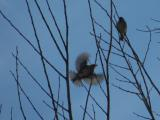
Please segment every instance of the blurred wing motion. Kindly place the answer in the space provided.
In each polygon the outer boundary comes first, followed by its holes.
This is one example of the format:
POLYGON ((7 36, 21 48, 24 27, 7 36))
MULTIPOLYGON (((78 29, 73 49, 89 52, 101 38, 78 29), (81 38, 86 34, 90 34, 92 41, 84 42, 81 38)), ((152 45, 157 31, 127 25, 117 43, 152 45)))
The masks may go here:
POLYGON ((76 60, 76 70, 78 71, 74 72, 76 71, 70 71, 69 73, 69 77, 72 82, 76 85, 78 86, 82 86, 82 80, 86 82, 86 83, 90 83, 95 84, 100 83, 104 78, 105 77, 101 74, 96 74, 95 75, 94 70, 97 65, 95 64, 91 64, 89 65, 87 64, 89 59, 89 54, 87 53, 83 53, 79 55, 76 60))
POLYGON ((89 54, 87 53, 83 53, 79 55, 76 60, 76 70, 79 71, 80 71, 80 69, 84 68, 86 66, 89 59, 89 54))
POLYGON ((102 74, 92 74, 94 75, 90 76, 84 80, 87 84, 89 84, 96 85, 101 83, 102 81, 103 79, 104 81, 104 75, 102 74))
POLYGON ((103 79, 104 81, 104 75, 102 74, 94 74, 87 76, 82 76, 81 78, 77 76, 80 76, 73 71, 70 71, 70 81, 71 79, 73 83, 78 86, 82 86, 82 80, 88 84, 96 85, 102 82, 103 79))
POLYGON ((72 82, 76 85, 78 86, 82 86, 82 82, 81 79, 77 77, 77 73, 73 71, 70 71, 69 73, 69 77, 72 82))
POLYGON ((120 34, 119 37, 120 40, 123 40, 126 35, 127 29, 127 24, 122 16, 121 18, 120 16, 118 23, 117 21, 117 25, 116 26, 119 33, 120 34))
POLYGON ((90 64, 92 65, 86 65, 81 68, 80 69, 77 73, 73 71, 70 71, 69 75, 70 77, 70 81, 71 79, 73 83, 79 86, 80 85, 82 84, 82 80, 88 79, 89 78, 93 75, 94 71, 94 70, 96 66, 95 64, 90 64))

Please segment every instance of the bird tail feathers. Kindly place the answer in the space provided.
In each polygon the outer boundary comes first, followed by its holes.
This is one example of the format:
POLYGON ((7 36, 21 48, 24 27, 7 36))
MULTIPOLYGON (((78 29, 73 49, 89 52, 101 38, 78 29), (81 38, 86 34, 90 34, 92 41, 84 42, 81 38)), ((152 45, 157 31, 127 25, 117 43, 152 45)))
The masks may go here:
POLYGON ((96 85, 102 82, 103 79, 104 81, 104 75, 102 74, 93 74, 93 75, 85 79, 84 81, 88 84, 96 85))
POLYGON ((126 35, 121 34, 119 37, 120 40, 123 40, 125 36, 126 35))

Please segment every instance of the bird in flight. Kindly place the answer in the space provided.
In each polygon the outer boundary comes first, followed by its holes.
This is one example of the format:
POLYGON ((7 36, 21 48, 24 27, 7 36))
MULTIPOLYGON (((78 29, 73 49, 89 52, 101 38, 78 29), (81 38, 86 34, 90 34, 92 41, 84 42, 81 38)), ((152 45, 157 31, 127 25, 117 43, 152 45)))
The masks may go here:
POLYGON ((102 74, 96 74, 94 71, 97 65, 95 64, 88 64, 89 58, 89 54, 85 52, 81 54, 77 57, 75 64, 76 68, 76 72, 74 71, 70 71, 69 76, 70 76, 70 80, 75 84, 79 86, 82 85, 82 80, 89 84, 91 83, 94 84, 100 83, 104 78, 104 75, 102 74))

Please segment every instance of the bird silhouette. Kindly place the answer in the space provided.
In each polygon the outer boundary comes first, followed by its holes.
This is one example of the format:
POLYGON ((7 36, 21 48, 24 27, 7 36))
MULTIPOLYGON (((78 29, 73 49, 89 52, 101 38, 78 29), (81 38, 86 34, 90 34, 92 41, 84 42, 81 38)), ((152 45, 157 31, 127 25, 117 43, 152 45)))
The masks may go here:
POLYGON ((127 24, 123 17, 119 17, 119 19, 116 25, 117 29, 119 33, 119 38, 120 40, 124 40, 125 36, 126 36, 127 28, 127 24))
POLYGON ((89 58, 89 54, 87 53, 83 53, 79 55, 76 60, 76 72, 74 71, 70 71, 69 76, 70 74, 70 81, 71 79, 73 83, 80 86, 82 84, 82 80, 84 80, 86 83, 91 84, 89 83, 96 84, 102 81, 104 78, 103 74, 96 74, 94 71, 97 65, 96 64, 92 64, 88 65, 89 58))

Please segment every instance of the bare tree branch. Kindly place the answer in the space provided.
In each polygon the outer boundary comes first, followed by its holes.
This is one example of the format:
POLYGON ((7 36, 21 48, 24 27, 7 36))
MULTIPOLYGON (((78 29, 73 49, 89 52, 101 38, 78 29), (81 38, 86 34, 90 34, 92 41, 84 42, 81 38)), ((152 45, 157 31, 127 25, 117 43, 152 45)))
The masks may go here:
POLYGON ((149 120, 153 120, 153 119, 140 115, 134 112, 132 113, 138 117, 149 120))
MULTIPOLYGON (((37 49, 30 41, 16 26, 11 22, 11 20, 6 17, 4 13, 3 15, 3 13, 0 9, 0 13, 2 16, 10 25, 21 37, 22 35, 22 37, 33 49, 36 53, 40 55, 40 53, 37 49)), ((51 64, 51 62, 50 62, 45 58, 47 57, 42 56, 46 63, 55 71, 62 77, 65 79, 66 78, 56 67, 51 64)))
POLYGON ((94 120, 96 120, 96 114, 95 109, 93 103, 92 105, 93 112, 94 118, 94 120))
POLYGON ((48 30, 48 31, 50 34, 53 41, 56 46, 56 47, 64 61, 66 61, 66 59, 64 55, 57 42, 56 39, 53 34, 50 27, 45 18, 39 4, 37 1, 38 0, 34 0, 35 3, 37 7, 44 22, 48 30))
MULTIPOLYGON (((21 91, 27 99, 32 107, 33 109, 41 120, 45 120, 44 119, 39 112, 35 107, 31 100, 30 99, 25 92, 21 86, 19 82, 18 81, 18 85, 21 91)), ((12 71, 10 71, 10 72, 14 79, 17 84, 17 80, 16 77, 12 71)))
POLYGON ((73 115, 72 108, 71 100, 70 89, 69 74, 69 29, 68 18, 67 13, 66 0, 63 0, 64 13, 65 19, 66 33, 66 81, 67 95, 68 108, 69 116, 70 120, 73 120, 73 116, 72 113, 73 115))
POLYGON ((83 114, 83 120, 85 120, 85 116, 87 109, 87 107, 89 99, 89 95, 91 90, 92 84, 92 83, 91 81, 89 88, 86 99, 85 106, 83 114))
MULTIPOLYGON (((38 48, 40 52, 41 60, 44 72, 47 82, 49 91, 51 95, 52 104, 54 109, 56 119, 58 120, 57 109, 54 102, 54 95, 53 94, 51 85, 47 71, 46 65, 44 59, 43 58, 43 54, 42 49, 40 43, 39 37, 38 37, 36 28, 35 27, 34 22, 30 8, 28 1, 26 0, 26 6, 27 4, 28 11, 30 18, 31 22, 34 32, 34 34, 36 38, 38 46, 38 48)), ((36 3, 38 8, 39 8, 40 13, 41 11, 41 9, 39 7, 37 2, 36 1, 36 0, 35 1, 36 3)), ((43 15, 41 12, 42 16, 43 16, 43 15)), ((47 27, 47 24, 46 25, 47 27)))
POLYGON ((91 120, 94 120, 88 111, 84 110, 86 109, 82 107, 84 106, 80 106, 81 108, 84 112, 85 113, 88 115, 91 120))
POLYGON ((13 108, 11 106, 11 113, 10 111, 11 119, 9 120, 13 120, 13 116, 12 113, 13 115, 12 111, 13 113, 13 108))
POLYGON ((48 8, 53 20, 57 30, 59 34, 62 41, 64 47, 66 48, 65 41, 62 35, 61 31, 59 27, 56 19, 52 11, 49 3, 48 0, 46 0, 46 1, 48 8))
POLYGON ((2 112, 2 104, 0 104, 0 115, 2 112))
POLYGON ((19 84, 18 86, 19 82, 19 69, 18 58, 17 60, 18 56, 19 53, 18 52, 18 47, 16 47, 16 80, 17 84, 16 82, 17 87, 18 99, 19 104, 20 106, 20 110, 22 114, 24 120, 26 120, 27 119, 22 105, 21 94, 20 95, 19 84))
MULTIPOLYGON (((48 103, 43 100, 43 102, 46 106, 52 110, 54 110, 48 103)), ((64 116, 64 115, 57 111, 57 114, 66 119, 66 120, 70 120, 64 116)), ((55 116, 54 119, 56 119, 55 116)))

